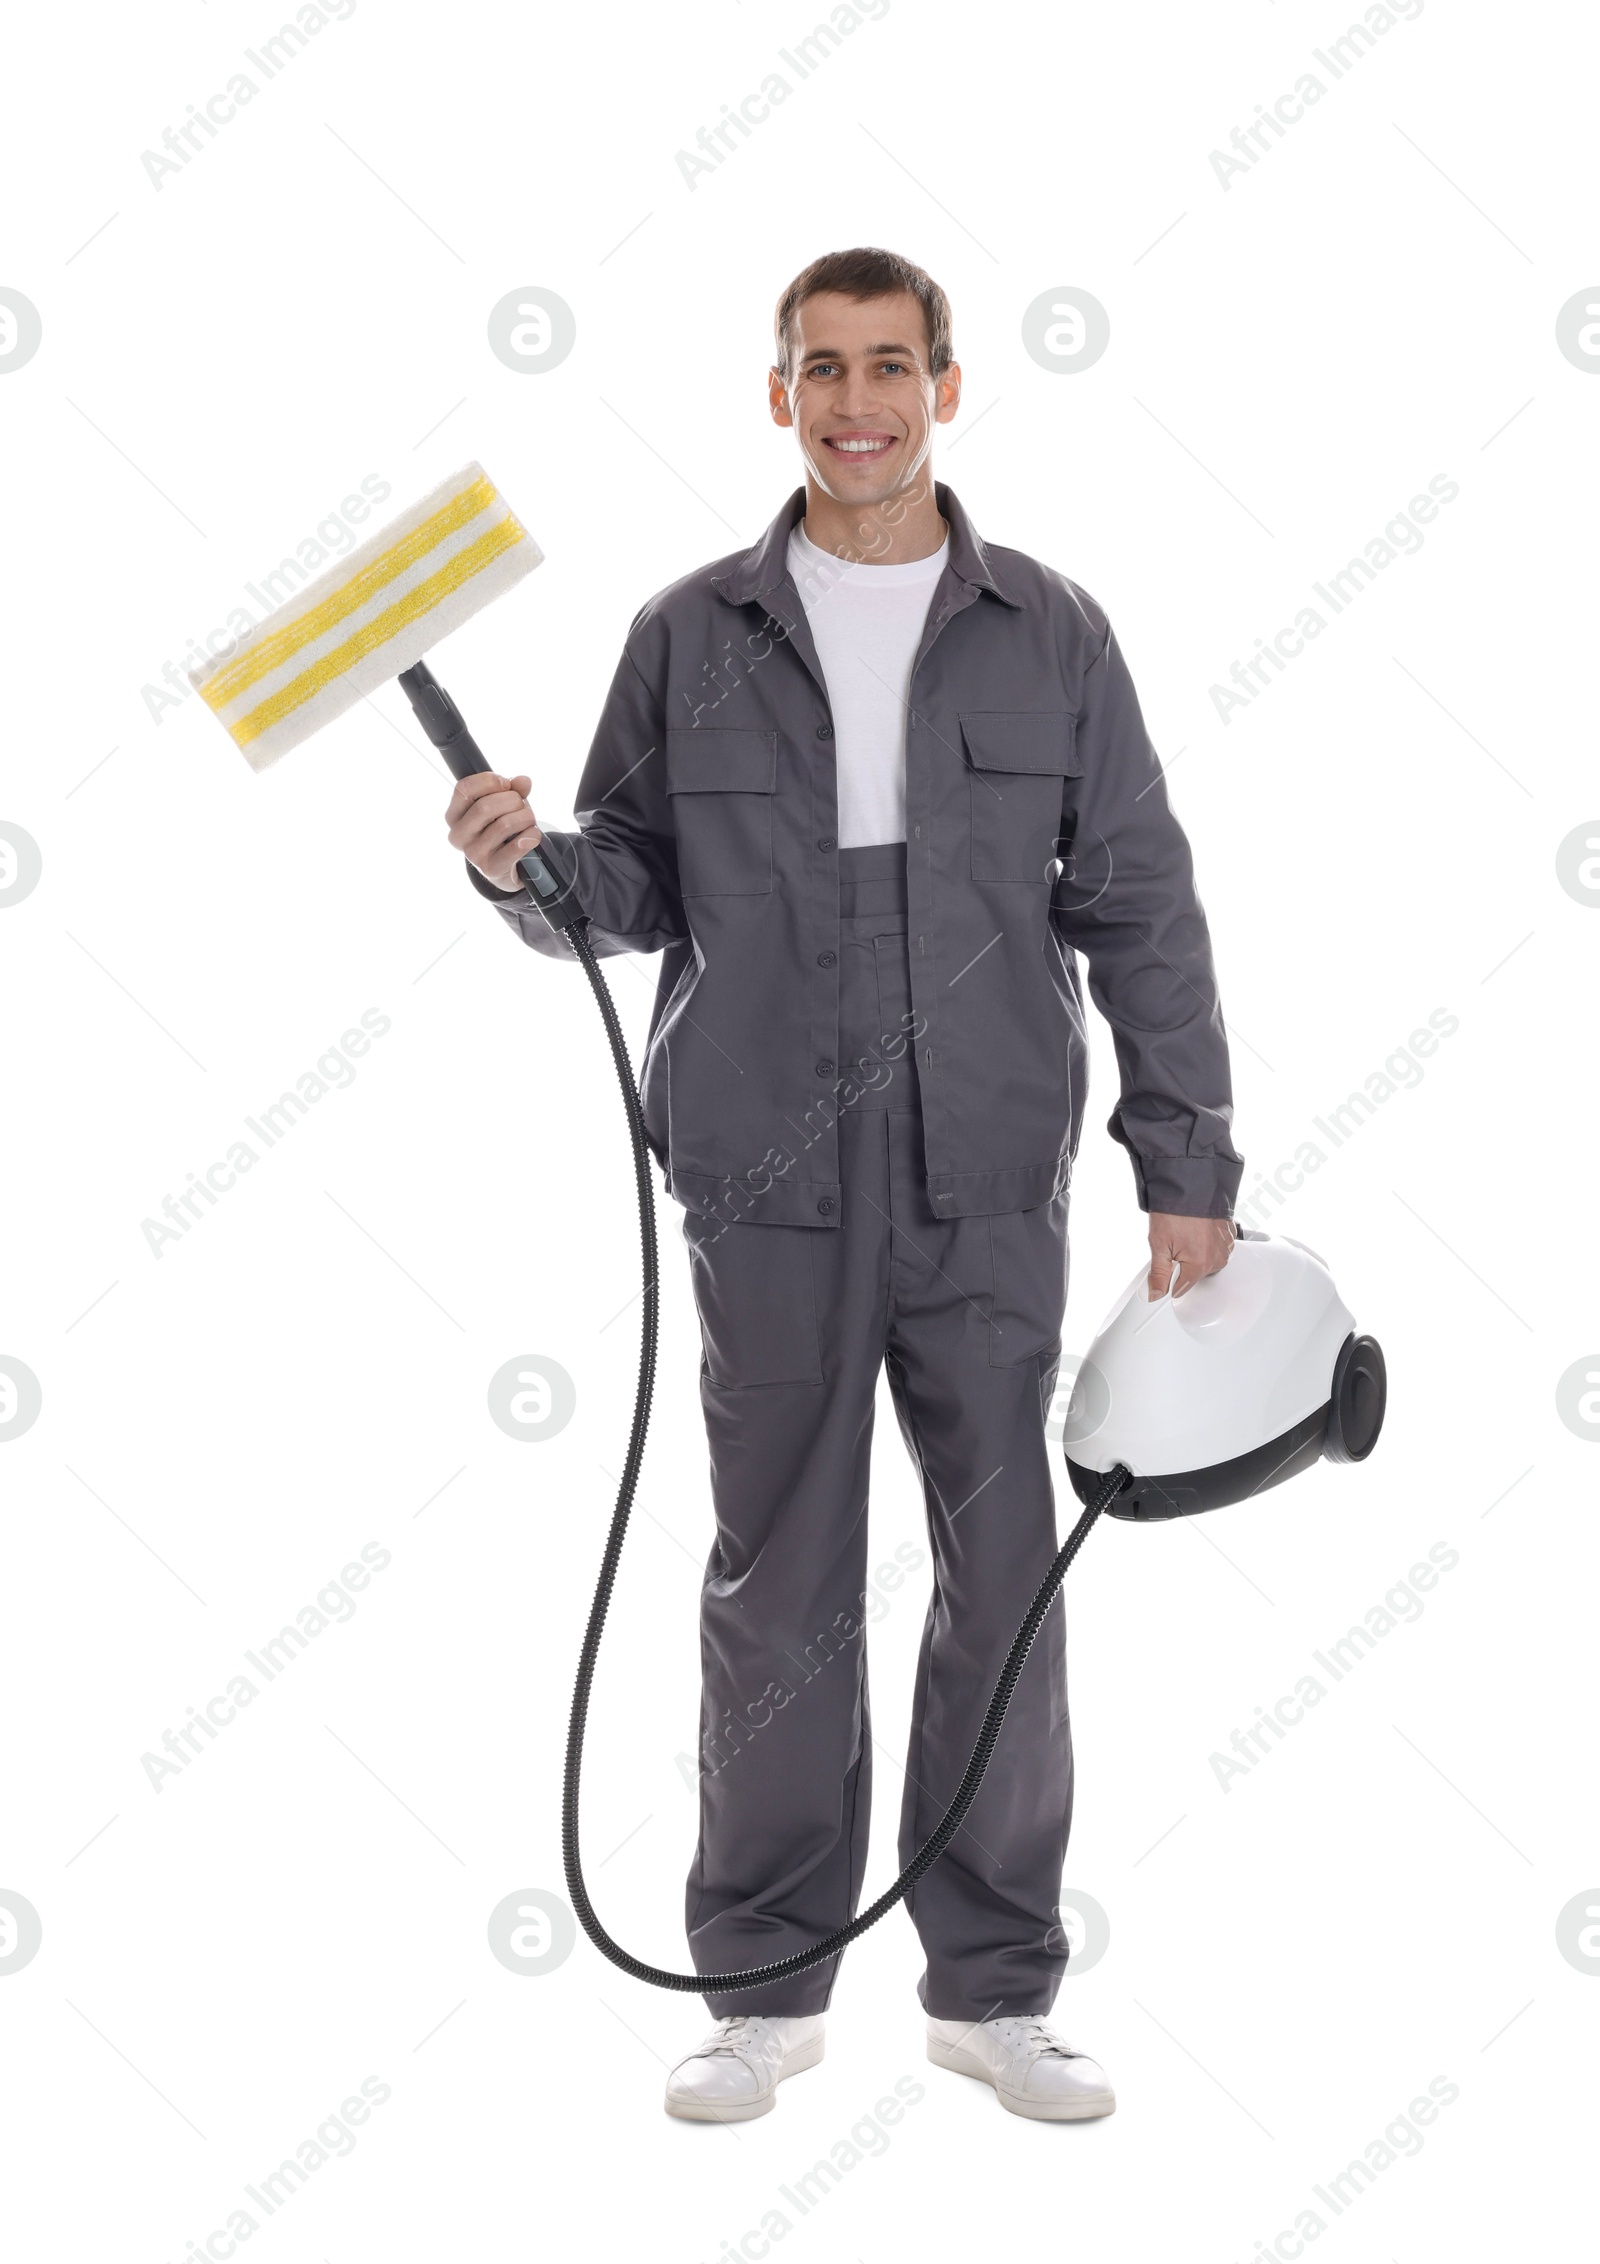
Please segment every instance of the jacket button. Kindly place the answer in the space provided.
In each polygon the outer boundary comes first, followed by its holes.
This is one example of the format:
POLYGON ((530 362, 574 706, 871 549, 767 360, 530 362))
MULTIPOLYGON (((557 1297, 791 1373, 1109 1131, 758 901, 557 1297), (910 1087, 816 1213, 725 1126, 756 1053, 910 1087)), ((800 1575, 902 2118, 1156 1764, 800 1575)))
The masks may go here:
POLYGON ((816 1073, 820 1076, 829 1076, 834 1073, 835 1065, 833 1061, 828 1059, 819 1059, 815 1065, 816 1073))
POLYGON ((836 955, 828 951, 818 954, 817 963, 821 968, 832 968, 836 963, 836 955))
POLYGON ((828 836, 819 838, 816 845, 820 851, 827 852, 834 850, 836 846, 836 841, 835 837, 828 836))
POLYGON ((825 1197, 819 1200, 818 1205, 819 1213, 826 1215, 830 1214, 837 1208, 833 1198, 825 1197))
POLYGON ((817 739, 825 741, 833 738, 833 727, 829 724, 824 724, 817 727, 816 732, 817 739))

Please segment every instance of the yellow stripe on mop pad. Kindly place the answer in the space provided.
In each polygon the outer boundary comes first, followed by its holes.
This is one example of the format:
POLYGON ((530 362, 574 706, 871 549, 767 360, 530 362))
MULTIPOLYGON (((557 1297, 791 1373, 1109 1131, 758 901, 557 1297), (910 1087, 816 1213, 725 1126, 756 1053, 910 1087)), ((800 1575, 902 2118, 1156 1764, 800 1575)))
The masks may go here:
POLYGON ((256 770, 262 770, 380 685, 415 663, 431 646, 541 563, 543 554, 477 463, 466 467, 322 574, 243 637, 232 651, 192 673, 189 678, 256 770))

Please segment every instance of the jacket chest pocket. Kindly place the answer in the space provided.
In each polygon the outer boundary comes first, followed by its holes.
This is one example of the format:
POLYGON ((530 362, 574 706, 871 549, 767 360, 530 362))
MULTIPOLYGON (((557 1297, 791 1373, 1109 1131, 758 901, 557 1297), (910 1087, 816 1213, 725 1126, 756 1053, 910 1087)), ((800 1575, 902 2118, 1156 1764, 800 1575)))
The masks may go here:
POLYGON ((769 893, 773 886, 773 800, 776 782, 776 731, 686 728, 666 731, 667 785, 675 824, 680 888, 684 896, 769 893))
POLYGON ((964 714, 959 717, 969 768, 971 878, 978 883, 1025 882, 1048 886, 1063 829, 1064 780, 1082 775, 1075 744, 1076 714, 1064 711, 964 714))

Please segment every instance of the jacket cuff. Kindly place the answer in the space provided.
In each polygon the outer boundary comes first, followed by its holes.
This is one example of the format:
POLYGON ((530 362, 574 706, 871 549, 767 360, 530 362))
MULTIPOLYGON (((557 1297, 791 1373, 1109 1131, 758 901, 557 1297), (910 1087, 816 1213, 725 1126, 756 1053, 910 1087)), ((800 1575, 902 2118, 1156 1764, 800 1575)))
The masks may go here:
POLYGON ((1130 1150, 1140 1206, 1145 1212, 1211 1218, 1232 1218, 1244 1166, 1242 1160, 1217 1157, 1177 1158, 1144 1156, 1130 1150))

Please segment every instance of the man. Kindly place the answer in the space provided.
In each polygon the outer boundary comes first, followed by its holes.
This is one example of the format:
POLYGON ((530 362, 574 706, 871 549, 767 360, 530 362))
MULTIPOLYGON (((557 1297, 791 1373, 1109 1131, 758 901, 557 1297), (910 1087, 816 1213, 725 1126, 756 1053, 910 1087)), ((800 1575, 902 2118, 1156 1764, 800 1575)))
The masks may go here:
MULTIPOLYGON (((1067 1199, 1085 1099, 1086 1047, 1076 951, 1114 1033, 1123 1090, 1108 1129, 1128 1149, 1151 1248, 1148 1294, 1185 1289, 1227 1261, 1242 1163, 1232 1146, 1229 1062, 1203 909, 1127 670, 1101 607, 1054 569, 981 541, 952 491, 928 471, 934 429, 956 416, 960 386, 945 295, 919 267, 881 250, 820 258, 779 299, 770 414, 797 435, 806 479, 757 544, 675 582, 635 617, 579 786, 576 831, 539 831, 525 777, 462 780, 448 804, 449 839, 524 942, 567 957, 519 883, 516 859, 539 842, 576 887, 597 952, 661 952, 660 985, 639 1081, 651 1142, 683 1217, 704 1347, 701 1378, 717 1527, 702 1596, 701 1830, 686 1903, 696 1970, 728 1972, 805 1948, 855 1913, 867 1852, 871 1751, 864 1639, 868 1457, 880 1364, 924 1488, 935 1575, 921 1649, 899 1834, 904 1863, 954 1795, 1010 1639, 1057 1547, 1046 1423, 1059 1359, 1067 1273, 1067 1199)), ((999 1749, 965 1829, 906 1901, 923 1946, 929 2059, 991 2083, 1010 2111, 1052 2121, 1112 2111, 1105 2074, 1045 2025, 1068 1955, 1058 1907, 1074 1785, 1059 1598, 1022 1673, 999 1749)), ((820 2059, 835 1964, 767 1988, 708 1998, 718 2028, 669 2078, 667 2111, 693 2119, 744 2119, 770 2109, 778 2081, 820 2059)))

